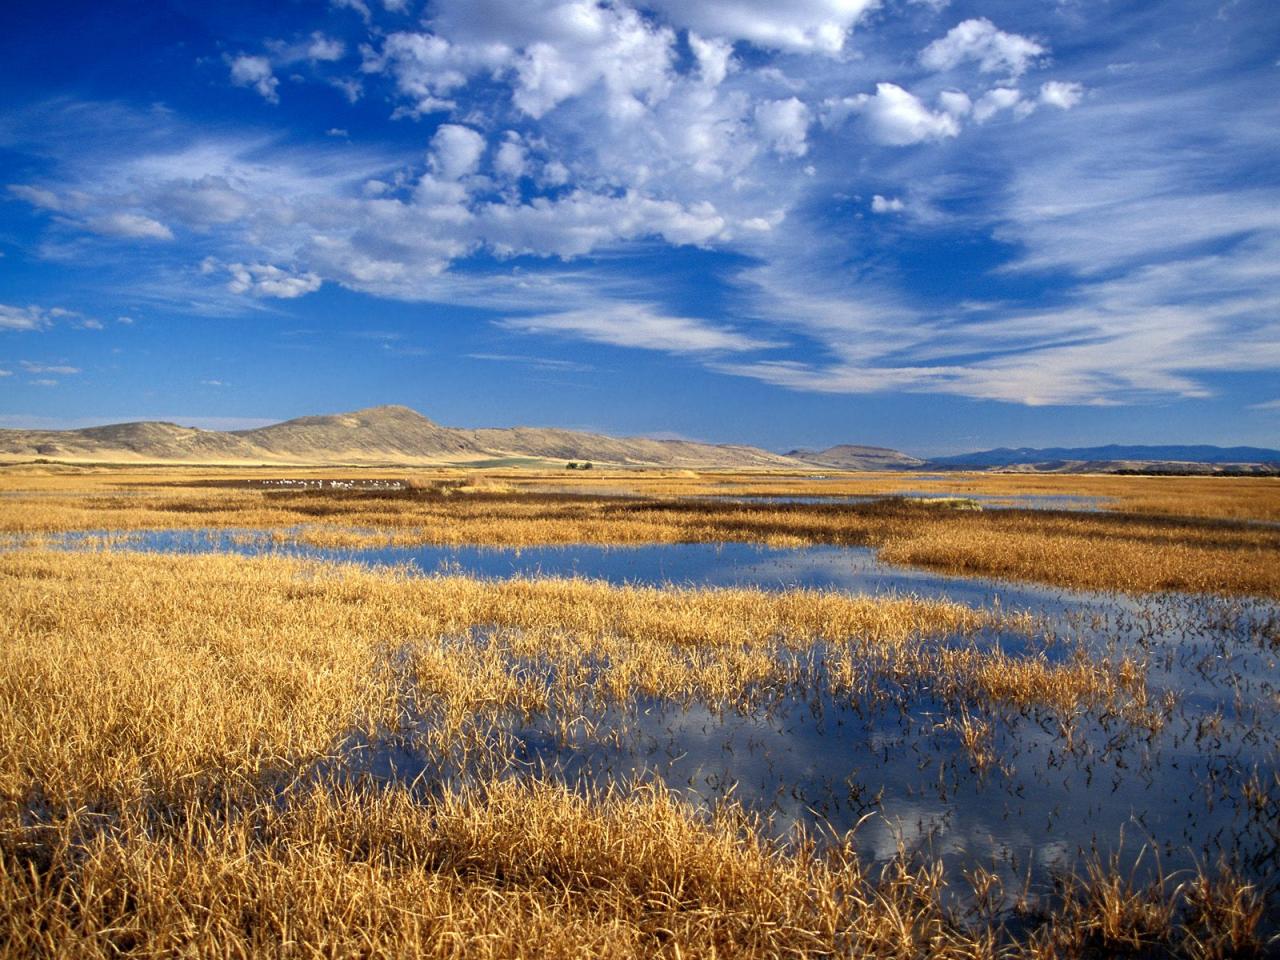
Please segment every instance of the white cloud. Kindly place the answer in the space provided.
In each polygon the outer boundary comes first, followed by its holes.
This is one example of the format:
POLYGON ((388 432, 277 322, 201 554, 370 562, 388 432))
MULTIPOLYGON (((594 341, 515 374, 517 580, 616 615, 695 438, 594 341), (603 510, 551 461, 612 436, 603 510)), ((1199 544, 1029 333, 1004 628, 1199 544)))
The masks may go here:
MULTIPOLYGON (((1023 103, 1020 92, 1017 88, 997 87, 987 91, 973 106, 973 119, 979 123, 985 122, 1000 112, 1011 109, 1015 110, 1023 103)), ((1034 110, 1034 104, 1029 104, 1029 108, 1034 110)))
MULTIPOLYGON (((1216 385, 1204 371, 1258 370, 1275 361, 1274 250, 1260 241, 1277 230, 1275 191, 1256 175, 1274 147, 1273 107, 1222 86, 1189 85, 1204 102, 1163 102, 1151 91, 1183 73, 1113 75, 1073 45, 1064 51, 1081 83, 1014 81, 1037 65, 1047 46, 974 19, 929 46, 919 60, 956 73, 921 78, 914 51, 894 47, 927 13, 911 10, 909 28, 836 58, 858 6, 729 3, 683 8, 574 0, 440 0, 421 7, 428 19, 388 36, 370 30, 362 68, 368 109, 390 94, 405 116, 448 110, 424 125, 430 148, 369 150, 351 142, 300 145, 300 139, 183 128, 169 116, 147 112, 120 126, 136 144, 81 152, 82 143, 126 136, 104 125, 88 136, 85 117, 47 127, 77 133, 38 184, 12 188, 12 195, 46 211, 50 243, 124 209, 171 228, 183 239, 163 259, 210 257, 216 283, 171 270, 170 304, 208 296, 235 310, 268 308, 225 292, 296 297, 328 281, 380 296, 470 304, 501 311, 513 329, 687 354, 720 370, 802 390, 845 392, 897 389, 1034 403, 1109 403, 1153 396, 1199 396, 1216 385), (864 270, 862 238, 887 225, 870 218, 908 213, 922 243, 935 225, 1009 252, 1006 270, 1053 270, 1054 308, 1018 301, 925 306, 887 257, 864 270), (742 257, 717 259, 724 317, 751 317, 751 327, 678 316, 656 307, 653 275, 625 270, 629 244, 708 245, 742 257), (942 149, 874 150, 870 142, 899 146, 954 139, 967 124, 984 122, 971 139, 942 149), (716 354, 761 349, 796 332, 796 347, 729 365, 716 354), (760 22, 710 28, 689 23, 749 8, 760 22), (456 264, 478 250, 498 255, 482 270, 456 264), (1043 111, 1035 128, 991 121, 1043 111), (1236 148, 1251 137, 1267 145, 1235 162, 1236 148), (826 19, 838 28, 820 36, 804 26, 826 19), (853 204, 868 216, 829 216, 853 204), (1204 151, 1203 143, 1231 144, 1232 151, 1204 151), (780 165, 775 153, 806 160, 780 165)), ((9 325, 65 324, 50 311, 9 308, 9 325)), ((131 288, 128 302, 158 321, 160 303, 131 288)), ((333 82, 305 65, 298 81, 333 82)), ((266 44, 278 72, 285 48, 266 44)))
POLYGON ((452 110, 455 105, 451 96, 466 84, 473 74, 496 71, 509 62, 513 52, 504 44, 461 46, 433 34, 398 32, 387 36, 379 53, 365 47, 364 72, 372 74, 387 72, 394 77, 399 93, 414 102, 407 112, 416 115, 452 110))
POLYGON ((633 10, 624 7, 602 8, 591 2, 560 5, 546 23, 555 27, 550 38, 531 44, 515 60, 516 84, 512 102, 522 111, 536 120, 567 99, 582 95, 599 83, 606 91, 610 114, 622 118, 637 115, 667 95, 673 79, 672 59, 675 36, 671 30, 652 26, 633 10))
POLYGON ((356 104, 364 94, 364 87, 360 81, 350 78, 333 78, 328 81, 331 86, 340 91, 350 104, 356 104))
POLYGON ((277 91, 278 79, 274 76, 270 60, 264 56, 239 55, 230 64, 230 79, 235 86, 251 87, 267 101, 274 104, 280 102, 277 91))
POLYGON ((358 14, 364 21, 367 24, 371 22, 371 12, 364 0, 330 0, 330 6, 336 9, 348 9, 358 14))
POLYGON ((415 102, 412 112, 419 115, 453 108, 453 96, 475 75, 501 76, 511 83, 512 104, 527 116, 539 119, 566 101, 598 90, 613 118, 635 117, 667 95, 674 80, 675 31, 653 23, 625 4, 603 5, 593 0, 445 0, 433 6, 429 33, 393 32, 378 51, 366 51, 365 72, 391 72, 401 92, 415 102))
POLYGON ((529 333, 562 335, 604 344, 661 351, 678 354, 752 351, 774 345, 731 329, 694 318, 666 315, 642 304, 603 304, 593 309, 530 317, 507 317, 500 324, 508 329, 529 333))
POLYGON ((36 374, 49 374, 62 376, 80 374, 80 368, 63 364, 51 364, 24 360, 19 363, 27 373, 36 374))
POLYGON ((322 284, 322 279, 314 273, 293 273, 270 264, 257 263, 253 264, 232 263, 225 266, 231 276, 226 289, 235 294, 249 293, 255 296, 285 299, 293 299, 318 290, 322 284))
POLYGON ((306 46, 306 54, 307 58, 314 61, 333 62, 341 59, 345 54, 345 44, 340 40, 329 38, 318 32, 314 32, 306 46))
POLYGON ((53 321, 48 311, 35 306, 22 307, 0 304, 0 330, 33 331, 44 329, 53 321))
POLYGON ((163 224, 147 216, 129 213, 110 213, 99 217, 92 218, 85 223, 88 229, 100 234, 125 238, 159 240, 173 240, 174 236, 171 230, 163 224))
POLYGON ((12 371, 5 369, 0 369, 0 377, 4 377, 13 376, 12 371))
POLYGON ((688 35, 688 42, 698 64, 700 77, 705 84, 714 87, 725 81, 733 65, 733 46, 730 41, 716 38, 704 38, 691 31, 688 35))
POLYGON ((964 62, 976 62, 982 73, 1003 72, 1013 79, 1020 76, 1034 60, 1047 52, 1043 46, 1027 37, 1002 31, 984 17, 964 21, 954 27, 943 37, 930 43, 920 54, 920 63, 928 69, 936 71, 947 71, 964 62))
POLYGON ((223 175, 207 174, 195 179, 177 179, 168 181, 160 187, 152 201, 154 208, 164 215, 198 228, 232 223, 246 217, 253 209, 252 201, 235 182, 233 178, 223 175))
POLYGON ((694 3, 683 0, 652 0, 648 5, 662 12, 675 24, 709 36, 748 41, 758 46, 800 52, 839 53, 844 47, 846 35, 863 14, 878 5, 878 0, 789 0, 785 4, 772 0, 704 0, 694 3))
POLYGON ((675 245, 700 245, 708 243, 724 232, 727 222, 710 203, 700 203, 687 206, 671 201, 653 200, 632 191, 619 197, 576 190, 554 201, 539 199, 523 204, 489 204, 476 209, 474 227, 496 251, 504 255, 528 253, 566 257, 581 256, 619 240, 658 236, 675 245))
MULTIPOLYGON (((861 113, 869 136, 876 142, 887 145, 901 146, 958 136, 961 126, 952 112, 932 112, 914 95, 893 83, 882 82, 877 84, 875 95, 863 94, 837 101, 828 101, 826 105, 829 124, 837 124, 850 113, 861 113)), ((954 110, 956 102, 954 98, 949 103, 954 110)))
POLYGON ((754 115, 757 128, 776 153, 788 156, 801 157, 809 151, 806 140, 810 117, 809 108, 797 98, 793 97, 783 100, 766 101, 756 105, 754 115))
POLYGON ((62 211, 65 207, 64 201, 53 191, 29 185, 11 184, 7 188, 13 195, 40 209, 55 211, 62 211))
POLYGON ((433 170, 445 180, 455 181, 476 172, 485 148, 485 141, 482 135, 469 127, 453 124, 442 124, 432 138, 430 162, 433 170))
POLYGON ((1041 104, 1053 106, 1063 110, 1068 110, 1074 107, 1082 100, 1084 93, 1083 85, 1079 83, 1056 81, 1049 81, 1042 84, 1038 99, 1041 104))
POLYGON ((972 110, 973 105, 969 96, 962 91, 944 90, 938 94, 938 101, 942 111, 956 118, 961 118, 969 115, 972 110))
POLYGON ((504 140, 499 146, 494 155, 493 166, 494 172, 500 176, 513 180, 521 178, 525 174, 527 166, 526 160, 527 152, 520 140, 519 135, 513 131, 508 131, 504 140))
POLYGON ((872 197, 871 206, 872 212, 879 214, 899 213, 905 209, 905 202, 900 198, 887 198, 881 195, 877 194, 872 197))

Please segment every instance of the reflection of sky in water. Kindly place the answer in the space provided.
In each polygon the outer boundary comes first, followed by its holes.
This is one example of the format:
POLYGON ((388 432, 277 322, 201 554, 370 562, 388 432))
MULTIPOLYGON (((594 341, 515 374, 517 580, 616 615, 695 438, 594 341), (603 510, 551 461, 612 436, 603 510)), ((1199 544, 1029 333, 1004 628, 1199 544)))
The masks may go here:
MULTIPOLYGON (((957 867, 1000 862, 1007 877, 1070 861, 1078 850, 1113 850, 1123 834, 1128 852, 1150 843, 1159 848, 1165 870, 1213 862, 1219 852, 1236 853, 1252 874, 1274 880, 1280 818, 1266 811, 1250 815, 1239 794, 1256 769, 1264 784, 1277 768, 1280 703, 1280 614, 1275 603, 1184 596, 1130 597, 936 574, 880 564, 869 548, 772 548, 740 543, 502 548, 417 546, 352 551, 272 545, 266 538, 246 539, 233 531, 164 531, 142 535, 125 546, 164 551, 276 552, 495 578, 583 576, 620 584, 832 589, 857 594, 908 594, 1040 614, 1042 635, 1052 632, 1069 642, 1045 645, 1051 658, 1068 657, 1079 640, 1097 657, 1125 654, 1146 661, 1154 698, 1171 689, 1180 701, 1165 729, 1148 740, 1117 717, 1077 716, 1076 753, 1066 750, 1053 716, 998 708, 992 717, 997 765, 978 774, 949 723, 955 707, 938 702, 925 683, 908 684, 901 705, 787 695, 768 709, 722 713, 701 704, 644 703, 624 708, 581 705, 599 726, 590 736, 581 729, 559 743, 552 718, 502 720, 528 763, 576 783, 658 777, 690 798, 710 803, 729 794, 754 811, 771 817, 778 832, 797 822, 847 830, 871 812, 856 834, 864 853, 880 860, 896 851, 899 840, 942 856, 957 867)), ((410 776, 424 768, 411 743, 377 745, 360 760, 374 774, 410 776)), ((998 634, 981 638, 1015 652, 1025 649, 1026 637, 998 634)))
MULTIPOLYGON (((588 544, 524 547, 414 545, 409 547, 319 548, 287 543, 277 544, 253 531, 219 530, 166 530, 131 533, 119 548, 167 552, 230 552, 251 555, 275 552, 297 556, 389 566, 410 566, 426 574, 445 572, 485 578, 540 577, 583 577, 612 583, 656 586, 753 587, 769 590, 801 588, 837 590, 860 595, 909 594, 985 606, 998 597, 1006 607, 1059 608, 1067 597, 1074 604, 1087 604, 1091 595, 1055 588, 948 575, 879 563, 872 548, 823 546, 779 548, 736 542, 608 546, 588 544)), ((69 535, 64 542, 72 546, 81 536, 91 538, 102 534, 69 535)))

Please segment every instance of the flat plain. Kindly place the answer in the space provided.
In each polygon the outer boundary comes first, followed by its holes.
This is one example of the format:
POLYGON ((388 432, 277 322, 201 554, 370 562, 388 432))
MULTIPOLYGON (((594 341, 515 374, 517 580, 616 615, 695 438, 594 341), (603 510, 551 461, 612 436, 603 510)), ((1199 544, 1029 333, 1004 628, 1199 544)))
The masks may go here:
POLYGON ((9 955, 551 956, 1220 957, 1275 954, 1280 873, 1280 480, 1262 478, 736 472, 193 468, 21 465, 0 470, 0 617, 0 943, 9 955))

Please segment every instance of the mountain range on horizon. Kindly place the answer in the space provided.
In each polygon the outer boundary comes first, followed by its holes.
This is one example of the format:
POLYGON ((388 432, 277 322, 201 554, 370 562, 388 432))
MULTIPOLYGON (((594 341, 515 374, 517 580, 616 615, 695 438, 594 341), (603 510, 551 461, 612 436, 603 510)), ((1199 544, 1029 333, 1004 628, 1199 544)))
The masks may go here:
POLYGON ((1130 462, 1153 463, 1192 463, 1216 465, 1233 464, 1259 464, 1280 463, 1280 450, 1245 446, 1225 447, 1204 444, 1166 445, 1132 445, 1110 444, 1090 447, 1004 448, 933 458, 929 461, 933 466, 974 467, 980 468, 1040 465, 1056 463, 1113 463, 1130 462))
POLYGON ((9 462, 38 459, 72 462, 322 465, 334 464, 497 465, 535 465, 571 461, 627 466, 866 470, 957 469, 1039 469, 1065 471, 1138 469, 1145 465, 1174 471, 1201 472, 1226 465, 1280 465, 1280 450, 1249 447, 1224 448, 1208 445, 1114 445, 1068 448, 1004 448, 925 460, 885 447, 839 444, 820 451, 800 448, 782 454, 747 445, 705 443, 687 440, 622 437, 564 429, 525 427, 468 429, 444 427, 408 407, 388 405, 337 414, 301 417, 253 429, 225 431, 206 430, 160 421, 140 421, 69 430, 0 429, 0 458, 9 462))

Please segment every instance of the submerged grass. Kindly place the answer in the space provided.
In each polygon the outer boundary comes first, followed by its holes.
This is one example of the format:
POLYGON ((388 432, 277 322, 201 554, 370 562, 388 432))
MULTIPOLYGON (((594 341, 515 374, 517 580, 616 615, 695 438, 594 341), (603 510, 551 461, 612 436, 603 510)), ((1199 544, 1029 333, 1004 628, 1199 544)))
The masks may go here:
MULTIPOLYGON (((942 639, 993 626, 993 615, 952 604, 811 592, 627 588, 582 581, 483 582, 459 577, 426 578, 283 558, 15 551, 0 557, 0 952, 13 956, 725 957, 832 956, 900 957, 1097 956, 1149 948, 1184 957, 1247 956, 1259 950, 1260 895, 1228 870, 1144 887, 1104 862, 1049 897, 1022 896, 1026 921, 1013 929, 955 906, 954 885, 938 862, 902 854, 876 869, 859 860, 852 836, 767 838, 758 821, 730 801, 709 812, 652 783, 573 787, 521 774, 495 731, 495 716, 539 713, 571 720, 583 709, 657 696, 729 708, 779 687, 859 696, 884 681, 925 683, 948 710, 978 766, 988 762, 996 703, 1068 717, 1093 709, 1153 723, 1141 664, 1076 658, 1060 663, 942 639), (354 734, 374 739, 422 722, 423 749, 463 753, 477 774, 452 781, 374 782, 342 772, 343 751, 354 734)), ((990 881, 974 875, 975 901, 994 902, 990 881)))
MULTIPOLYGON (((234 527, 273 531, 276 538, 323 547, 367 547, 424 544, 486 544, 512 546, 579 543, 624 544, 746 540, 785 547, 819 543, 878 547, 884 560, 939 570, 1099 590, 1216 592, 1280 597, 1280 528, 1230 521, 1112 513, 942 510, 910 499, 848 505, 751 504, 524 494, 470 480, 455 489, 475 492, 451 494, 423 480, 419 489, 285 491, 154 486, 113 493, 32 492, 7 498, 0 513, 0 532, 27 544, 64 531, 223 528, 234 527)), ((1280 481, 1261 480, 1247 489, 1280 500, 1280 481)), ((1201 479, 1201 483, 1235 484, 1246 481, 1201 479)), ((1121 478, 1130 481, 1170 478, 1121 478)))
POLYGON ((1229 873, 1196 876, 1170 890, 1167 880, 1136 889, 1114 870, 1095 867, 1062 895, 1041 901, 1023 897, 1023 911, 1038 914, 1032 934, 1020 940, 1001 925, 975 921, 945 904, 946 877, 941 867, 901 855, 878 870, 865 868, 846 837, 820 847, 799 837, 789 844, 765 841, 736 807, 702 817, 658 786, 588 796, 553 785, 505 781, 423 799, 400 787, 372 790, 323 783, 276 803, 231 810, 185 806, 160 822, 132 817, 86 836, 70 821, 47 828, 44 840, 24 846, 9 830, 0 849, 0 941, 13 956, 142 957, 182 956, 547 957, 814 957, 927 958, 1149 956, 1212 958, 1260 956, 1259 902, 1253 890, 1229 873))
MULTIPOLYGON (((786 692, 860 696, 883 680, 924 682, 957 707, 1003 705, 1070 713, 1102 708, 1147 728, 1161 722, 1147 695, 1142 665, 1050 660, 937 641, 992 625, 994 616, 949 603, 852 597, 817 591, 654 589, 554 580, 485 582, 459 577, 429 578, 273 557, 17 552, 0 555, 0 617, 8 626, 0 652, 0 798, 11 817, 26 809, 112 809, 153 799, 178 802, 320 761, 355 733, 368 738, 429 716, 428 744, 442 756, 474 739, 502 711, 569 718, 647 696, 732 710, 786 692)), ((1007 630, 1025 627, 1022 618, 1001 614, 997 622, 1007 630)))

